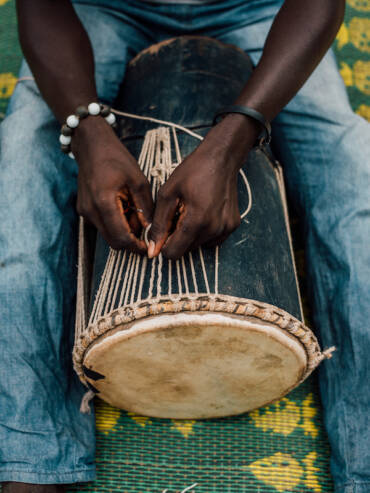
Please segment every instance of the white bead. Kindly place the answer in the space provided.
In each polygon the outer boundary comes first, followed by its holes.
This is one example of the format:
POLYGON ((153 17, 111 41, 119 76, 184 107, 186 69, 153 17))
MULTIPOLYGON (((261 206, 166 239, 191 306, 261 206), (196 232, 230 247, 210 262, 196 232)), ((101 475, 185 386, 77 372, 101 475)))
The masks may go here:
POLYGON ((95 115, 93 116, 99 115, 100 111, 100 105, 97 103, 93 102, 88 105, 88 110, 90 115, 95 115))
POLYGON ((61 134, 59 138, 60 143, 63 145, 69 145, 71 142, 71 136, 66 136, 62 134, 61 134))
POLYGON ((69 115, 66 120, 66 124, 71 128, 76 128, 79 124, 79 118, 75 115, 69 115))
POLYGON ((71 152, 69 152, 68 155, 71 159, 75 159, 75 157, 73 153, 71 152))
POLYGON ((105 116, 105 120, 111 125, 112 125, 116 122, 116 118, 114 114, 112 113, 110 113, 106 118, 105 116))

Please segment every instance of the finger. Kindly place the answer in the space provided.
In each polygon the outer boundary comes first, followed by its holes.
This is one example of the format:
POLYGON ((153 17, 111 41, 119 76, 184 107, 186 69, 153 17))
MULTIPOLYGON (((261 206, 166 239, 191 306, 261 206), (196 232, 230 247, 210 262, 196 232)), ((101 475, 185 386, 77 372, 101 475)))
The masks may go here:
POLYGON ((199 236, 191 247, 191 250, 196 249, 201 246, 208 248, 212 248, 221 245, 230 235, 236 228, 237 226, 233 227, 229 226, 225 226, 221 232, 219 232, 212 237, 205 237, 199 236))
POLYGON ((139 238, 142 227, 142 226, 138 216, 138 213, 135 211, 129 211, 129 212, 126 216, 131 230, 137 238, 138 236, 139 238))
POLYGON ((149 241, 148 254, 149 259, 157 256, 160 252, 170 233, 176 211, 180 200, 175 195, 171 197, 159 192, 154 214, 153 220, 148 237, 149 241))
MULTIPOLYGON (((219 246, 227 239, 230 234, 230 232, 227 232, 215 238, 205 242, 203 245, 206 248, 213 248, 217 246, 219 246)), ((195 248, 196 248, 202 245, 196 245, 195 248)))
POLYGON ((146 228, 152 222, 154 207, 151 190, 149 183, 144 182, 139 185, 134 186, 130 188, 131 201, 132 201, 136 209, 137 216, 143 228, 146 228))
POLYGON ((134 252, 142 254, 146 254, 146 247, 144 241, 138 239, 131 230, 124 212, 122 204, 121 196, 112 194, 107 198, 104 199, 104 201, 100 200, 97 205, 103 229, 102 234, 111 247, 118 250, 119 249, 126 248, 134 252))
POLYGON ((101 222, 99 213, 93 202, 89 200, 80 200, 78 196, 76 208, 78 215, 84 218, 85 222, 93 226, 100 231, 104 228, 101 222))
POLYGON ((180 217, 175 230, 168 238, 162 249, 164 255, 170 259, 178 259, 186 253, 199 235, 201 228, 197 222, 189 215, 185 213, 180 216, 180 217))

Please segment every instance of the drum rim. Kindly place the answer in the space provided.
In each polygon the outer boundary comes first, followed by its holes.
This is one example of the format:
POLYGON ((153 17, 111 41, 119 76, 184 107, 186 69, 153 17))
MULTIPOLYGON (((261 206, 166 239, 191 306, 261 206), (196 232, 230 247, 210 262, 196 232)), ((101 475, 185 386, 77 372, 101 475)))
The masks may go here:
POLYGON ((222 313, 226 315, 232 314, 241 317, 253 317, 285 331, 299 341, 306 352, 307 360, 307 367, 297 385, 305 380, 326 356, 321 350, 316 337, 312 331, 302 322, 282 309, 270 304, 254 300, 219 294, 215 295, 205 294, 163 296, 158 298, 145 300, 138 303, 119 308, 101 318, 94 324, 90 324, 76 342, 73 353, 74 368, 82 382, 87 386, 87 381, 83 369, 83 363, 86 352, 97 339, 120 326, 131 326, 119 330, 126 330, 131 327, 132 322, 162 314, 172 314, 184 312, 207 312, 222 313))
MULTIPOLYGON (((111 350, 117 344, 122 347, 126 341, 137 340, 137 336, 155 336, 159 333, 165 333, 167 329, 175 329, 180 327, 186 331, 186 327, 192 328, 193 324, 206 329, 226 329, 222 333, 227 334, 229 330, 235 329, 245 331, 254 338, 258 334, 273 340, 292 354, 296 362, 295 373, 287 388, 279 389, 283 392, 267 399, 262 405, 267 405, 280 399, 293 389, 301 379, 307 366, 307 354, 302 343, 286 331, 269 322, 258 320, 252 317, 242 317, 227 313, 202 311, 204 312, 181 312, 173 314, 163 313, 156 316, 148 317, 136 320, 130 323, 130 327, 126 330, 119 325, 113 330, 98 338, 91 344, 85 353, 84 362, 85 367, 97 371, 97 375, 109 375, 100 366, 99 362, 106 361, 111 350)), ((193 419, 216 418, 237 415, 260 407, 260 405, 250 408, 242 407, 237 411, 228 411, 221 414, 193 414, 189 416, 174 414, 163 409, 160 413, 153 412, 153 408, 144 410, 141 404, 138 408, 136 399, 127 401, 124 406, 114 396, 114 391, 111 386, 115 388, 123 383, 116 379, 108 378, 108 389, 105 385, 106 380, 102 378, 94 378, 89 376, 89 384, 93 385, 101 399, 113 406, 132 412, 158 418, 193 419)), ((143 343, 139 340, 139 346, 143 343)), ((142 395, 140 390, 138 396, 142 395)))
POLYGON ((226 43, 220 40, 210 36, 195 35, 189 34, 185 34, 187 35, 175 36, 153 44, 146 48, 145 48, 138 53, 129 61, 128 66, 129 67, 135 66, 138 61, 145 55, 154 56, 158 56, 158 53, 164 48, 171 45, 175 44, 176 42, 180 43, 195 42, 202 42, 206 41, 210 44, 221 46, 224 48, 227 48, 233 51, 237 52, 241 55, 249 59, 248 55, 241 48, 236 45, 232 43, 226 43))

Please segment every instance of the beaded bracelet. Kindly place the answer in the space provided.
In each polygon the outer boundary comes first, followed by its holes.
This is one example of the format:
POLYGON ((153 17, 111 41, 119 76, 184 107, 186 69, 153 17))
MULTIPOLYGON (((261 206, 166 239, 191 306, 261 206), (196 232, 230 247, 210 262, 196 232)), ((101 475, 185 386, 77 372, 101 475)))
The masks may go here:
POLYGON ((61 145, 61 149, 63 153, 67 154, 70 158, 74 159, 74 155, 71 151, 71 142, 74 131, 78 126, 81 120, 90 116, 103 116, 109 125, 116 129, 116 117, 111 111, 110 107, 93 102, 86 106, 78 106, 75 113, 68 116, 65 123, 62 127, 59 141, 61 145))

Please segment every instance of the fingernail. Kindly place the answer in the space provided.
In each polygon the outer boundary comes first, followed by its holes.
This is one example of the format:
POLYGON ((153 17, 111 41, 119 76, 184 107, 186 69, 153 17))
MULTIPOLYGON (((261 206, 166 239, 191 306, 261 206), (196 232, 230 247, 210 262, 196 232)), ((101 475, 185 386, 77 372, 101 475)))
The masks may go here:
POLYGON ((153 258, 154 256, 155 246, 155 242, 152 240, 149 241, 148 250, 148 256, 149 258, 153 258))

